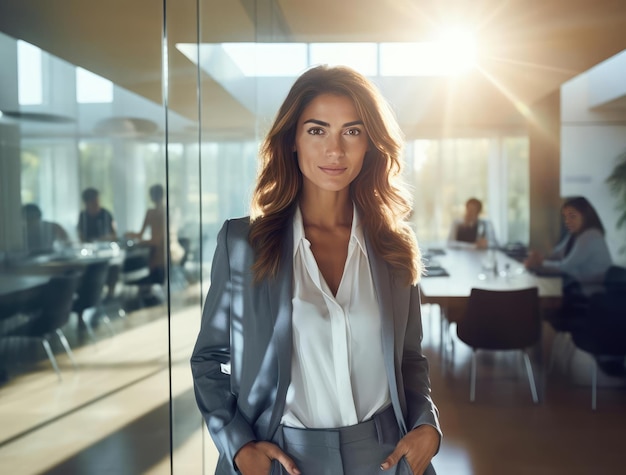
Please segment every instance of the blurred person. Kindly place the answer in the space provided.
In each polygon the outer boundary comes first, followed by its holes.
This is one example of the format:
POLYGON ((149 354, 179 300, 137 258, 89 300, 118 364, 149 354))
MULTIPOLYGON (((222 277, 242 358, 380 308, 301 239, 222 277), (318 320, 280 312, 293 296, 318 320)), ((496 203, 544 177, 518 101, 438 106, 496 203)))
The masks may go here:
POLYGON ((453 247, 461 248, 484 249, 497 247, 497 242, 492 224, 489 220, 485 219, 479 217, 482 211, 483 205, 481 201, 473 197, 467 200, 465 206, 465 213, 463 218, 458 218, 454 220, 451 226, 448 238, 448 246, 453 247))
POLYGON ((25 246, 27 251, 32 254, 51 252, 55 251, 55 243, 63 245, 69 244, 69 237, 65 230, 58 224, 50 221, 46 221, 42 219, 42 212, 38 205, 30 203, 22 206, 22 215, 24 228, 25 246))
POLYGON ((588 295, 602 289, 605 274, 613 262, 604 236, 605 231, 597 212, 585 197, 574 197, 565 200, 561 208, 561 213, 567 232, 565 236, 553 249, 547 256, 535 251, 530 251, 524 263, 527 268, 534 271, 547 274, 562 275, 568 279, 572 279, 581 285, 583 294, 588 295))
POLYGON ((262 168, 257 179, 250 217, 226 220, 219 234, 201 326, 191 360, 197 402, 220 454, 216 474, 343 474, 347 475, 435 473, 430 461, 438 449, 441 437, 437 410, 431 398, 428 363, 421 349, 422 333, 418 281, 422 270, 417 243, 407 221, 410 208, 400 177, 402 137, 398 125, 377 89, 363 76, 349 68, 320 66, 307 71, 296 80, 278 113, 262 149, 262 168))
MULTIPOLYGON (((126 237, 140 240, 140 244, 148 245, 150 249, 149 268, 150 266, 150 282, 162 284, 165 280, 167 252, 167 238, 166 211, 164 203, 164 192, 163 185, 157 184, 150 187, 149 192, 150 198, 154 206, 146 211, 141 230, 136 233, 132 232, 126 233, 126 237), (147 239, 142 238, 148 229, 151 236, 147 239)), ((177 234, 173 230, 170 234, 170 251, 172 262, 176 263, 182 259, 184 252, 177 238, 177 234)))
POLYGON ((125 236, 129 238, 139 240, 139 244, 150 246, 149 266, 150 268, 150 280, 155 283, 163 283, 165 279, 166 245, 166 221, 164 201, 164 191, 162 185, 157 184, 150 187, 149 192, 150 198, 154 207, 146 211, 142 226, 140 232, 128 232, 125 236), (147 239, 142 238, 148 229, 151 236, 147 239))
POLYGON ((86 188, 82 193, 82 198, 85 208, 80 213, 77 228, 79 236, 81 242, 108 241, 113 241, 117 239, 117 235, 116 224, 112 215, 108 210, 100 206, 99 195, 99 191, 94 188, 86 188))

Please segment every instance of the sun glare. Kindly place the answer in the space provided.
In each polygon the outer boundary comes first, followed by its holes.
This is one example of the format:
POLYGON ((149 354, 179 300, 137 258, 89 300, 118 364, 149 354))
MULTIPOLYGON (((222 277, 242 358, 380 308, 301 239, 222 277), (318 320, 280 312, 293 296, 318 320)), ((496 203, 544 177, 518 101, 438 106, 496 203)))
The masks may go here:
POLYGON ((476 59, 476 38, 472 31, 466 28, 460 27, 446 27, 441 30, 436 42, 438 51, 437 56, 445 63, 452 74, 465 72, 475 67, 476 59))

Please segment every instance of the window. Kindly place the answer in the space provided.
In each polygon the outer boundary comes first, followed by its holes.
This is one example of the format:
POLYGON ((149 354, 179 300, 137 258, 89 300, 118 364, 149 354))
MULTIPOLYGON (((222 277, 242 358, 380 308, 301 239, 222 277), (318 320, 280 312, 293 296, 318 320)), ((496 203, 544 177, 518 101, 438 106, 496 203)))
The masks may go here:
POLYGON ((39 105, 43 103, 43 90, 42 53, 41 49, 24 41, 17 40, 18 66, 18 96, 20 105, 39 105))
POLYGON ((507 191, 506 198, 507 208, 508 242, 519 242, 526 245, 529 240, 530 214, 529 191, 530 187, 529 174, 529 143, 527 137, 504 137, 503 142, 503 156, 507 165, 507 191))
POLYGON ((483 202, 483 215, 493 222, 498 240, 502 244, 513 240, 527 244, 529 229, 529 196, 528 139, 524 137, 486 138, 474 138, 415 140, 408 143, 406 149, 406 178, 412 189, 414 204, 412 221, 419 243, 439 245, 446 241, 451 224, 455 218, 463 216, 466 199, 476 197, 483 202))

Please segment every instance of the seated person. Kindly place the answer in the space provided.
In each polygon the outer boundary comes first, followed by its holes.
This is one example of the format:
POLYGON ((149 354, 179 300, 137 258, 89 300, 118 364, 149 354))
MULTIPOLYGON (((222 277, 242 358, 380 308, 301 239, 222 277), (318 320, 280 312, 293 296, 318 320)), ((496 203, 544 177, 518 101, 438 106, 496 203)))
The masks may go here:
POLYGON ((482 208, 482 202, 476 198, 471 198, 467 200, 465 207, 466 209, 463 219, 458 218, 453 221, 448 238, 448 246, 460 248, 483 249, 492 248, 498 246, 492 224, 489 220, 479 218, 482 208))
MULTIPOLYGON (((161 184, 157 184, 150 187, 149 194, 154 206, 152 209, 147 210, 145 216, 141 230, 137 233, 130 232, 125 235, 132 239, 140 239, 141 243, 150 246, 150 282, 162 284, 165 280, 167 251, 167 239, 166 216, 164 202, 164 190, 161 184), (143 241, 143 234, 150 228, 150 238, 143 241)), ((175 235, 170 235, 170 255, 173 263, 180 260, 184 251, 175 235)))
POLYGON ((555 247, 549 255, 545 256, 535 251, 531 251, 524 263, 528 269, 544 273, 567 276, 579 283, 583 294, 588 295, 603 289, 604 275, 612 264, 611 255, 604 237, 604 228, 596 211, 585 197, 575 197, 566 200, 562 206, 561 213, 568 233, 555 247))
POLYGON ((53 252, 55 243, 69 244, 69 237, 65 230, 57 223, 42 220, 42 213, 40 208, 35 204, 27 204, 22 207, 22 215, 24 228, 25 248, 29 253, 34 254, 53 252))
POLYGON ((116 224, 111 213, 100 206, 99 197, 99 192, 94 188, 86 188, 82 194, 82 199, 86 208, 80 213, 77 227, 79 236, 81 242, 107 241, 112 241, 117 239, 116 224))

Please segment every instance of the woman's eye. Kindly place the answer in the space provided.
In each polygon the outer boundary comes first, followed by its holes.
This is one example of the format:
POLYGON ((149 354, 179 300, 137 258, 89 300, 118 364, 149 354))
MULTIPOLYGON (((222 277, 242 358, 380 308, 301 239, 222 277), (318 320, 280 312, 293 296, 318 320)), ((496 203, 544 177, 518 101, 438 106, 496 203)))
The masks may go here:
POLYGON ((314 127, 307 130, 310 135, 322 135, 324 132, 325 131, 321 128, 317 127, 314 127))
POLYGON ((357 136, 361 134, 361 130, 357 128, 352 128, 354 129, 348 129, 346 132, 347 135, 357 136))

